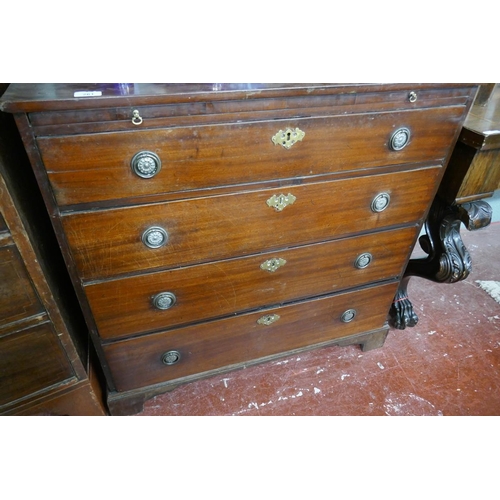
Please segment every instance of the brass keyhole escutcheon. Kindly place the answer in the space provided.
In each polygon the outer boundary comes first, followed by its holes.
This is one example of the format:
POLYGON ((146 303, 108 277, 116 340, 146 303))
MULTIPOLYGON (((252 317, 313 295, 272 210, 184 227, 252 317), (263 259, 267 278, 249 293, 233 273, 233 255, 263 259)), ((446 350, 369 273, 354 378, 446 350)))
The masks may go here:
POLYGON ((260 317, 257 321, 258 324, 267 326, 272 324, 280 319, 280 316, 276 314, 271 314, 260 317))
POLYGON ((287 261, 285 259, 279 258, 274 258, 267 260, 260 265, 260 269, 273 273, 279 268, 285 265, 287 261))
POLYGON ((272 142, 276 145, 281 145, 286 149, 290 149, 296 142, 302 141, 306 133, 298 128, 298 127, 294 129, 288 128, 284 131, 280 129, 272 138, 272 142))
POLYGON ((287 206, 292 204, 296 201, 296 197, 290 193, 287 195, 282 194, 278 195, 274 195, 266 201, 268 206, 273 208, 277 211, 281 211, 287 206))

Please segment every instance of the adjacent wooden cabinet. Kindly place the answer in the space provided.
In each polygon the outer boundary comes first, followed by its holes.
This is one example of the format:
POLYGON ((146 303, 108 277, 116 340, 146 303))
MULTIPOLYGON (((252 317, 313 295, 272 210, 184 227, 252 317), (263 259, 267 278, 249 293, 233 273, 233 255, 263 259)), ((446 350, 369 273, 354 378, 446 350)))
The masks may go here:
POLYGON ((107 380, 107 402, 112 415, 138 412, 147 398, 199 378, 292 353, 331 344, 360 344, 365 350, 382 346, 388 331, 388 315, 416 240, 438 188, 451 152, 478 87, 471 84, 378 84, 356 85, 312 84, 149 84, 57 85, 11 85, 1 104, 3 110, 14 114, 107 380))
POLYGON ((491 92, 486 100, 477 99, 469 112, 450 160, 450 164, 440 191, 443 197, 450 203, 454 202, 461 204, 477 200, 483 200, 492 196, 495 190, 500 189, 500 84, 491 84, 485 88, 491 92))
POLYGON ((90 373, 88 335, 77 301, 70 301, 75 292, 67 284, 68 278, 62 257, 56 258, 59 251, 51 225, 31 171, 26 169, 29 165, 12 117, 1 112, 0 117, 0 409, 0 415, 63 415, 94 416, 106 414, 99 383, 90 373))

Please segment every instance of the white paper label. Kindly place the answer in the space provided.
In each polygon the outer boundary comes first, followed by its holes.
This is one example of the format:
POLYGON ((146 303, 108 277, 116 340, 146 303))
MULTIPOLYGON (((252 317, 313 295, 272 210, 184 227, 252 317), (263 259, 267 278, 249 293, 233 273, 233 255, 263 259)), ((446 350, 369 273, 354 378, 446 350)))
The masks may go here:
POLYGON ((74 97, 89 97, 102 96, 102 91, 78 91, 74 92, 74 97))

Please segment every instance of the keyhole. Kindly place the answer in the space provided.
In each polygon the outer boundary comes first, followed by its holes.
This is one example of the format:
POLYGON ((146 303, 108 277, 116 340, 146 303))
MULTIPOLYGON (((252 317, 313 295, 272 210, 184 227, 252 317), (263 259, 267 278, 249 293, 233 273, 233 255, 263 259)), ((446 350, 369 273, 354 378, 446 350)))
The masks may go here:
POLYGON ((290 141, 291 135, 291 134, 289 131, 287 134, 287 141, 290 141))

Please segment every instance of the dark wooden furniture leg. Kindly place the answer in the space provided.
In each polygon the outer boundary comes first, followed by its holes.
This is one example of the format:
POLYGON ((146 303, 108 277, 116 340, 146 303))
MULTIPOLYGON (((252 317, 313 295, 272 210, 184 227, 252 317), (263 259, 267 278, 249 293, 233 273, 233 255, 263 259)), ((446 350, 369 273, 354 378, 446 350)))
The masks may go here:
POLYGON ((472 231, 488 226, 491 222, 492 212, 491 206, 486 202, 481 200, 457 205, 449 205, 437 197, 432 206, 425 224, 425 233, 419 239, 420 246, 428 257, 416 259, 410 259, 399 288, 390 310, 389 321, 391 326, 398 329, 415 326, 418 322, 418 318, 408 297, 407 288, 410 278, 416 276, 440 283, 454 283, 467 278, 471 270, 471 257, 461 238, 460 231, 460 226, 463 222, 467 230, 472 231))

